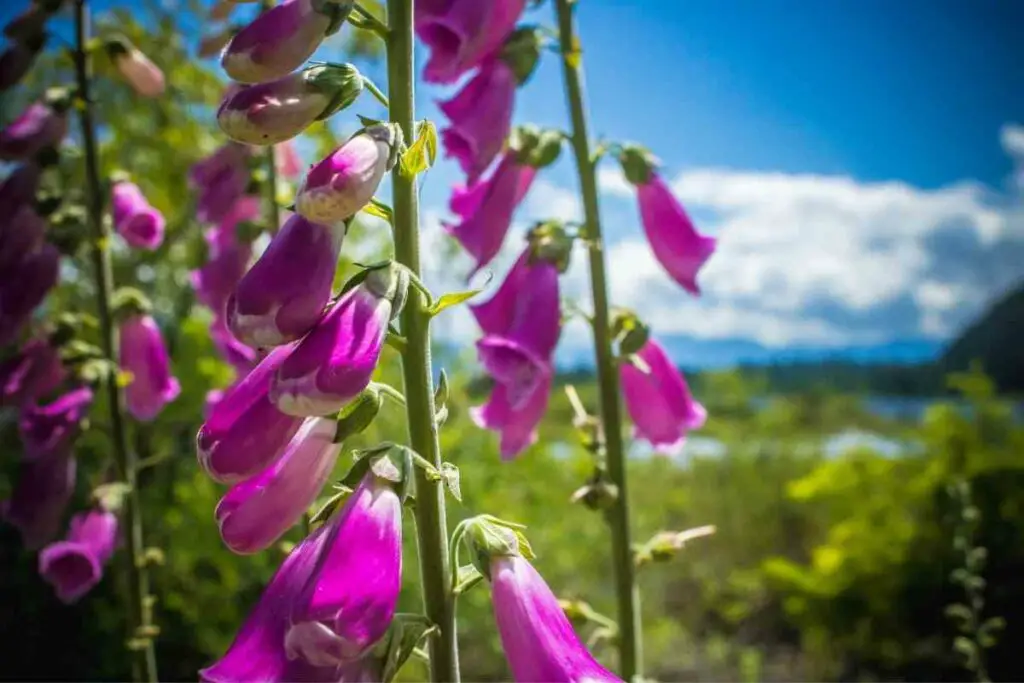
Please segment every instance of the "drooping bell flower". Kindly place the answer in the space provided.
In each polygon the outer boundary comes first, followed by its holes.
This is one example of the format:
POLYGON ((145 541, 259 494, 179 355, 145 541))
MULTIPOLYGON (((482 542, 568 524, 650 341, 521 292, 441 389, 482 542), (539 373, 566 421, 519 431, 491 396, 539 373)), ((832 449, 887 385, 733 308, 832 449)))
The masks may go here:
POLYGON ((284 414, 275 407, 268 396, 271 379, 294 348, 294 344, 275 348, 259 364, 227 390, 214 407, 197 434, 197 454, 201 466, 216 481, 230 484, 240 481, 261 471, 277 458, 301 426, 302 418, 284 414))
POLYGON ((217 316, 211 324, 210 329, 210 336, 217 351, 226 362, 234 367, 237 373, 245 374, 255 365, 258 359, 258 354, 257 350, 238 340, 229 328, 225 316, 217 316))
POLYGON ((321 317, 330 297, 337 262, 346 228, 342 222, 331 226, 314 223, 296 214, 291 217, 273 238, 264 253, 242 278, 227 305, 229 325, 235 336, 250 346, 259 347, 277 346, 300 338, 312 329, 321 317))
POLYGON ((470 412, 471 418, 478 427, 498 432, 500 436, 499 451, 502 460, 510 460, 537 441, 537 428, 546 412, 550 395, 552 379, 551 374, 546 374, 518 408, 513 408, 508 398, 508 388, 496 382, 490 396, 485 404, 472 408, 470 412))
POLYGON ((140 50, 123 38, 114 38, 107 41, 106 47, 108 55, 122 77, 136 93, 144 97, 153 98, 162 94, 165 89, 165 77, 161 69, 155 64, 140 50))
POLYGON ((19 418, 19 432, 24 449, 24 456, 31 460, 41 460, 68 452, 92 403, 94 396, 92 391, 85 386, 63 394, 48 404, 40 406, 33 404, 22 408, 19 418))
POLYGON ((10 43, 0 56, 0 92, 4 92, 10 89, 21 81, 31 68, 44 44, 44 40, 41 36, 28 42, 18 42, 10 43))
POLYGON ((310 170, 297 194, 295 204, 297 212, 311 221, 328 224, 350 219, 370 201, 383 177, 394 165, 393 150, 398 143, 394 127, 387 125, 373 125, 350 137, 344 144, 310 170))
POLYGON ((39 574, 53 586, 59 599, 68 604, 74 603, 90 591, 102 579, 104 566, 112 555, 117 544, 118 520, 114 513, 99 509, 75 515, 71 520, 68 534, 65 540, 50 544, 39 553, 39 574))
POLYGON ((494 615, 507 661, 514 680, 522 682, 622 681, 596 661, 575 633, 557 598, 531 563, 519 554, 505 555, 493 554, 490 559, 489 577, 491 584, 494 615))
POLYGON ((492 59, 483 65, 474 77, 452 98, 439 104, 439 108, 449 120, 449 125, 441 131, 441 138, 447 156, 455 158, 466 175, 468 184, 474 183, 487 168, 501 150, 509 133, 515 96, 516 80, 511 68, 501 59, 492 59))
MULTIPOLYGON (((11 216, 23 206, 34 204, 39 185, 41 170, 34 164, 24 164, 19 166, 6 177, 0 184, 0 215, 7 217, 11 216)), ((4 235, 6 227, 0 227, 0 235, 4 235)))
POLYGON ((57 147, 67 132, 67 121, 64 113, 43 102, 35 102, 27 107, 24 112, 0 132, 0 161, 21 161, 30 160, 45 149, 57 147))
POLYGON ((337 412, 358 396, 369 385, 383 346, 396 297, 404 296, 403 285, 391 266, 370 271, 364 281, 344 294, 333 304, 313 330, 298 343, 293 353, 284 361, 271 382, 270 398, 282 412, 297 416, 322 416, 337 412))
POLYGON ((12 19, 5 25, 3 33, 11 42, 20 43, 25 43, 43 34, 45 30, 45 25, 50 16, 60 9, 61 0, 34 0, 19 14, 12 19))
POLYGON ((222 55, 221 64, 228 76, 241 83, 262 83, 283 77, 299 68, 319 46, 325 37, 337 31, 348 16, 354 3, 349 0, 288 0, 263 12, 234 36, 222 55))
POLYGON ((223 318, 226 314, 226 302, 244 274, 252 255, 252 249, 249 244, 238 239, 232 231, 213 229, 206 232, 204 236, 208 246, 208 260, 201 268, 191 273, 191 283, 195 291, 197 300, 212 310, 216 317, 223 318))
POLYGON ((321 120, 349 106, 361 93, 363 85, 362 77, 357 69, 350 64, 340 65, 316 65, 273 81, 242 87, 230 93, 221 103, 217 116, 221 130, 236 141, 253 145, 270 145, 290 139, 300 134, 317 120, 321 120))
POLYGON ((35 550, 52 540, 58 533, 63 515, 74 490, 76 470, 76 460, 66 451, 20 464, 18 476, 11 497, 0 505, 0 514, 6 522, 19 529, 26 549, 35 550))
POLYGON ((120 367, 132 374, 132 380, 125 390, 126 406, 130 414, 138 420, 146 422, 151 421, 161 412, 166 404, 174 400, 180 393, 180 384, 171 373, 169 356, 159 328, 151 316, 143 314, 135 314, 122 321, 119 328, 120 342, 120 367))
POLYGON ((227 167, 244 166, 251 153, 250 148, 236 142, 228 142, 220 147, 212 154, 202 159, 191 166, 188 175, 190 184, 193 188, 202 189, 210 185, 213 180, 227 167))
POLYGON ((250 174, 246 165, 242 163, 222 166, 216 174, 201 188, 197 202, 197 219, 203 223, 217 223, 221 221, 230 213, 237 202, 243 198, 250 184, 250 174))
POLYGON ((476 0, 453 0, 449 2, 426 2, 417 6, 414 20, 417 35, 430 49, 430 56, 424 68, 424 77, 429 83, 452 83, 499 51, 512 32, 526 4, 526 0, 494 0, 490 2, 480 2, 476 0))
POLYGON ((65 373, 61 360, 60 351, 44 338, 34 338, 25 343, 16 355, 0 364, 0 405, 21 406, 32 403, 56 389, 64 378, 65 373))
POLYGON ((27 255, 18 263, 6 271, 0 282, 0 346, 6 345, 16 338, 35 310, 58 281, 60 252, 55 246, 46 242, 37 250, 27 255))
POLYGON ((627 180, 637 187, 638 200, 642 222, 649 243, 656 258, 669 275, 687 291, 694 295, 701 294, 697 279, 699 271, 715 250, 717 242, 715 238, 700 234, 684 208, 656 171, 655 162, 648 151, 630 144, 620 154, 620 162, 627 180))
POLYGON ((340 666, 357 660, 386 633, 394 616, 401 587, 402 503, 394 483, 377 477, 370 471, 341 510, 325 524, 327 534, 319 563, 307 580, 292 610, 284 644, 287 656, 318 666, 340 666))
POLYGON ((557 344, 561 329, 561 314, 558 281, 558 270, 556 265, 534 255, 532 246, 528 246, 520 256, 492 300, 470 307, 485 336, 477 342, 478 355, 483 366, 496 382, 505 386, 507 399, 513 409, 520 409, 546 376, 551 374, 550 358, 557 344))
POLYGON ((149 204, 139 187, 134 183, 126 181, 115 182, 111 191, 112 196, 111 200, 114 228, 125 240, 132 247, 151 250, 155 249, 163 242, 165 226, 164 216, 149 204))
POLYGON ((298 522, 316 499, 332 472, 342 445, 334 442, 337 429, 334 418, 308 418, 302 425, 279 457, 262 471, 232 487, 218 504, 215 514, 223 541, 234 553, 245 554, 259 552, 269 547, 298 522))
POLYGON ((294 180, 304 169, 303 163, 292 141, 286 141, 274 146, 275 163, 279 177, 289 180, 294 180))
POLYGON ((672 363, 662 346, 651 338, 636 355, 648 366, 648 374, 630 363, 622 363, 620 375, 626 407, 634 423, 635 435, 650 442, 655 449, 668 453, 676 452, 683 444, 687 431, 701 428, 706 421, 707 411, 692 396, 683 376, 672 363))
POLYGON ((37 251, 43 242, 46 229, 46 223, 36 212, 32 204, 22 204, 11 214, 4 214, 5 224, 0 227, 0 278, 6 280, 7 273, 13 273, 20 263, 37 251))

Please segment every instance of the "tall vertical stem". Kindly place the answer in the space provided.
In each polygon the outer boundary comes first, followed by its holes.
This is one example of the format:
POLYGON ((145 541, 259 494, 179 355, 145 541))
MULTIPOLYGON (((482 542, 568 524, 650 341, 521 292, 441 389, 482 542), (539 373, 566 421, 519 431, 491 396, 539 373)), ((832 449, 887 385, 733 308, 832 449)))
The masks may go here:
POLYGON ((594 163, 591 154, 584 103, 581 55, 578 38, 574 30, 573 11, 576 0, 555 0, 566 95, 572 123, 571 143, 574 152, 583 203, 586 232, 589 242, 589 264, 591 288, 594 308, 592 325, 593 329, 600 400, 600 410, 606 445, 608 475, 618 489, 618 497, 606 513, 611 533, 613 561, 618 607, 620 673, 626 681, 642 674, 642 634, 640 628, 639 595, 635 577, 629 514, 629 493, 623 443, 619 383, 616 362, 612 352, 609 316, 608 287, 594 163))
MULTIPOLYGON (((428 480, 422 468, 416 468, 416 503, 415 510, 421 580, 426 615, 441 631, 430 643, 430 675, 433 682, 455 682, 459 680, 456 624, 447 550, 448 540, 444 494, 442 483, 428 480)), ((436 466, 442 465, 435 414, 428 317, 424 296, 412 287, 401 317, 401 330, 407 341, 402 361, 410 443, 420 455, 436 466)), ((414 101, 413 0, 387 0, 389 31, 387 53, 389 86, 390 120, 400 125, 407 140, 412 140, 414 133, 414 101)), ((414 178, 403 177, 396 166, 392 174, 393 196, 393 223, 396 260, 418 275, 420 271, 418 219, 418 197, 414 178)))
MULTIPOLYGON (((105 384, 108 396, 113 451, 128 491, 123 506, 123 523, 126 551, 123 558, 129 581, 131 614, 129 619, 128 640, 133 657, 133 680, 155 682, 157 678, 155 653, 151 637, 151 606, 149 596, 149 579, 145 563, 138 561, 143 551, 143 524, 140 498, 137 488, 137 469, 136 454, 128 445, 121 390, 115 376, 109 376, 105 384)), ((110 252, 111 233, 104 220, 98 154, 90 88, 91 69, 89 50, 90 21, 86 0, 75 0, 75 47, 74 56, 78 95, 80 100, 79 117, 84 148, 87 210, 92 239, 91 254, 96 287, 97 309, 103 356, 113 364, 118 363, 117 336, 111 308, 111 299, 114 288, 110 252)))

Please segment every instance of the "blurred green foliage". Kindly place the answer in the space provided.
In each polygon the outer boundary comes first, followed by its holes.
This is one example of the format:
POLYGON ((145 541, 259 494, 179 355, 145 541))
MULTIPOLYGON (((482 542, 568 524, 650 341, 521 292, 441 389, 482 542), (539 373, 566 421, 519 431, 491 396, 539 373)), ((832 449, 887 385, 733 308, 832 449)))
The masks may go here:
MULTIPOLYGON (((1007 630, 988 658, 994 679, 1024 679, 1024 668, 1009 644, 1024 641, 1024 430, 980 373, 956 376, 956 388, 971 402, 968 412, 953 403, 935 403, 921 422, 899 423, 867 413, 857 398, 827 390, 770 399, 768 385, 734 372, 705 373, 695 385, 712 418, 698 437, 715 440, 715 451, 674 460, 635 450, 630 465, 636 539, 642 541, 659 531, 715 524, 716 535, 691 542, 671 563, 647 565, 641 575, 648 675, 659 680, 960 679, 967 675, 952 646, 956 633, 944 616, 945 607, 964 599, 948 575, 959 567, 952 540, 958 510, 945 491, 949 482, 969 480, 981 518, 973 540, 988 551, 985 616, 1006 616, 1007 630), (835 454, 826 449, 827 438, 850 429, 869 430, 907 445, 898 457, 861 447, 835 454)), ((206 478, 195 465, 193 440, 208 389, 228 384, 232 371, 215 355, 208 334, 209 313, 193 303, 187 272, 203 261, 203 245, 185 175, 189 165, 221 143, 211 115, 223 86, 213 72, 191 58, 182 31, 186 15, 158 11, 148 30, 125 11, 103 17, 145 49, 166 70, 172 90, 161 102, 139 100, 101 68, 97 104, 103 127, 103 169, 127 169, 169 219, 168 240, 153 254, 117 252, 117 282, 138 284, 150 296, 169 343, 182 394, 152 425, 134 428, 132 439, 141 457, 161 461, 141 477, 149 545, 163 549, 167 561, 153 571, 161 677, 166 680, 194 680, 197 670, 221 655, 280 560, 285 548, 243 558, 226 551, 219 539, 212 512, 223 489, 206 478)), ((495 437, 472 426, 467 411, 485 397, 469 354, 446 353, 443 360, 451 380, 450 415, 442 430, 443 453, 462 470, 464 502, 451 504, 450 524, 482 511, 525 523, 542 573, 561 597, 585 600, 602 614, 614 616, 606 529, 601 515, 567 500, 592 472, 589 457, 576 443, 569 403, 556 392, 537 445, 512 464, 499 461, 495 437)), ((106 580, 76 607, 63 607, 36 575, 36 556, 21 549, 14 531, 5 526, 0 531, 0 677, 9 680, 115 680, 128 676, 123 646, 123 582, 114 563, 106 580)), ((484 586, 460 599, 459 622, 465 680, 505 680, 507 675, 484 586)), ((92 429, 79 441, 79 506, 110 464, 102 405, 95 406, 92 429)), ((65 268, 65 283, 50 301, 49 310, 93 310, 87 267, 76 262, 65 268)), ((403 413, 391 404, 352 448, 404 437, 403 413)), ((9 412, 0 416, 4 490, 9 489, 19 447, 9 412)), ((403 610, 414 612, 419 604, 413 535, 407 526, 403 610)), ((25 93, 65 79, 69 63, 55 52, 25 93)), ((349 241, 348 258, 382 249, 382 237, 363 228, 349 241)), ((383 380, 398 384, 398 358, 387 350, 380 370, 383 380)), ((576 378, 584 403, 595 409, 595 392, 586 377, 576 378)), ((63 182, 71 199, 78 193, 73 158, 63 182)), ((330 130, 320 125, 315 132, 320 148, 332 145, 330 130)), ((422 680, 423 670, 413 661, 402 674, 406 680, 422 680)), ((596 653, 608 661, 611 648, 599 642, 596 653)), ((578 625, 588 638, 595 626, 578 625)))

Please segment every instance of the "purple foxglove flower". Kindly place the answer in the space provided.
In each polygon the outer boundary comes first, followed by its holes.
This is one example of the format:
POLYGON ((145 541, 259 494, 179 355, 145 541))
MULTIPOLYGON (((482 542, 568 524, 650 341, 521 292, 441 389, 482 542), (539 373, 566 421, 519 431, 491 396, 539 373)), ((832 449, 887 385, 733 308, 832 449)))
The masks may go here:
POLYGON ((236 203, 243 198, 250 182, 250 173, 245 163, 235 165, 224 165, 220 169, 201 190, 197 202, 197 219, 203 223, 218 223, 231 213, 236 203))
POLYGON ((166 404, 174 400, 180 393, 180 384, 171 373, 169 357, 159 327, 150 315, 134 315, 124 320, 120 325, 120 364, 123 369, 129 371, 133 377, 125 392, 126 408, 138 420, 146 422, 151 421, 160 413, 166 404))
POLYGON ((283 362, 294 349, 294 345, 276 347, 258 365, 226 391, 198 432, 197 439, 197 454, 201 466, 216 481, 232 484, 258 473, 277 458, 301 426, 303 419, 281 413, 269 400, 268 393, 271 379, 283 362))
POLYGON ((224 317, 219 315, 214 320, 210 327, 211 338, 215 347, 224 360, 235 368, 236 372, 243 374, 247 373, 257 362, 258 354, 256 350, 238 340, 230 330, 224 317))
POLYGON ((505 654, 514 679, 521 682, 621 681, 617 677, 599 664, 577 637, 557 598, 530 562, 521 556, 493 555, 490 561, 490 576, 494 614, 505 654))
POLYGON ((149 59, 146 55, 136 48, 121 46, 113 56, 115 66, 124 79, 136 93, 144 97, 153 98, 157 97, 165 91, 165 77, 161 69, 149 59))
MULTIPOLYGON (((41 172, 38 166, 34 164, 25 164, 18 167, 0 183, 0 216, 11 216, 24 205, 33 205, 37 194, 41 172)), ((0 226, 0 235, 4 234, 5 228, 0 226)))
POLYGON ((417 35, 430 48, 431 53, 424 69, 424 77, 430 83, 451 83, 499 51, 513 30, 526 4, 526 0, 494 0, 490 2, 480 2, 476 0, 452 0, 446 3, 434 0, 416 6, 415 27, 417 35))
POLYGON ((75 515, 72 519, 66 539, 49 545, 39 553, 39 571, 42 577, 53 586, 59 599, 68 604, 74 603, 92 589, 102 579, 104 566, 114 552, 118 534, 118 519, 113 513, 99 509, 75 515))
POLYGON ((13 214, 3 214, 6 221, 4 225, 0 226, 0 278, 13 272, 20 263, 37 251, 43 242, 46 229, 46 223, 36 212, 31 204, 23 204, 15 210, 13 214))
POLYGON ((46 242, 40 249, 26 256, 18 263, 4 273, 4 279, 0 281, 0 346, 6 345, 15 339, 34 311, 58 281, 60 253, 56 247, 46 242))
POLYGON ((269 683, 303 682, 330 683, 347 680, 339 676, 337 666, 317 667, 303 658, 290 658, 285 648, 285 638, 290 626, 292 611, 307 582, 318 565, 331 527, 324 525, 307 537, 292 550, 273 577, 256 606, 247 618, 225 655, 211 666, 200 671, 200 679, 206 683, 239 683, 249 681, 261 681, 269 683))
POLYGON ((214 178, 222 172, 225 167, 231 167, 244 166, 251 153, 249 148, 236 142, 229 142, 219 148, 211 155, 193 164, 189 171, 189 181, 192 187, 201 189, 211 184, 214 178))
POLYGON ((401 560, 402 502, 392 483, 378 478, 370 472, 342 508, 325 526, 328 530, 320 560, 296 601, 285 637, 285 648, 289 657, 302 659, 316 666, 338 666, 358 659, 386 633, 394 615, 401 586, 401 560))
POLYGON ((527 247, 517 261, 493 298, 487 302, 469 307, 486 335, 476 343, 482 365, 495 380, 506 388, 505 396, 513 409, 520 410, 543 380, 551 374, 550 358, 557 344, 561 328, 561 316, 557 268, 554 264, 531 256, 532 247, 527 247))
POLYGON ((206 264, 191 274, 191 281, 198 301, 212 310, 217 317, 223 317, 226 313, 226 302, 244 274, 252 255, 251 245, 237 240, 233 230, 214 229, 206 232, 205 236, 208 246, 208 260, 206 264))
POLYGON ((261 551, 269 547, 298 522, 313 503, 332 472, 342 445, 334 442, 337 429, 335 419, 309 418, 301 426, 280 456, 264 470, 232 487, 218 504, 215 514, 224 543, 235 553, 248 554, 261 551))
POLYGON ((300 134, 317 120, 322 119, 350 105, 361 93, 363 85, 362 77, 355 67, 347 65, 316 65, 273 81, 240 88, 226 96, 218 111, 218 122, 222 130, 234 140, 251 145, 270 145, 290 139, 300 134))
POLYGON ((55 537, 59 530, 63 515, 74 490, 76 470, 76 460, 67 452, 60 452, 40 459, 21 463, 18 478, 11 497, 0 506, 0 513, 5 521, 19 529, 25 547, 34 550, 44 545, 55 537))
POLYGON ((131 247, 151 250, 156 249, 162 242, 164 237, 165 221, 164 216, 151 206, 137 185, 126 181, 114 183, 112 190, 112 215, 115 229, 131 247))
POLYGON ((274 146, 275 163, 279 176, 285 179, 294 180, 304 169, 304 165, 292 141, 286 141, 274 146))
POLYGON ((25 9, 6 24, 3 31, 3 35, 15 43, 23 43, 41 35, 45 29, 45 24, 51 13, 56 10, 52 3, 44 3, 51 6, 46 6, 40 2, 31 2, 25 9))
POLYGON ((0 405, 8 405, 21 406, 33 403, 39 398, 48 394, 58 387, 65 375, 59 350, 50 344, 48 340, 40 338, 30 340, 22 346, 17 355, 0 364, 0 405))
POLYGON ((58 146, 67 133, 67 121, 64 113, 59 113, 43 102, 37 102, 28 106, 23 113, 0 132, 0 161, 20 161, 29 160, 45 149, 58 146))
POLYGON ((297 214, 291 216, 250 270, 244 275, 227 304, 229 324, 234 335, 252 347, 277 346, 300 338, 312 329, 320 318, 329 299, 345 229, 344 223, 336 223, 331 226, 314 223, 297 214))
POLYGON ((685 210, 660 177, 652 170, 646 183, 638 185, 638 198, 643 226, 654 255, 672 278, 691 294, 700 295, 700 290, 696 278, 701 268, 716 249, 716 238, 699 234, 685 210))
POLYGON ((646 374, 632 364, 623 364, 619 370, 626 407, 634 423, 635 435, 650 442, 656 449, 670 454, 677 451, 683 444, 687 431, 700 428, 706 421, 707 413, 701 404, 694 400, 682 375, 672 363, 662 346, 652 339, 647 342, 637 355, 648 367, 650 372, 646 374))
POLYGON ((550 374, 544 376, 536 387, 519 408, 514 409, 508 398, 508 389, 500 384, 495 384, 488 400, 484 405, 472 408, 470 414, 475 424, 481 428, 499 432, 500 436, 499 452, 502 460, 510 460, 537 441, 537 428, 547 409, 551 387, 552 378, 550 374))
POLYGON ((19 83, 29 71, 34 63, 43 43, 43 39, 39 38, 27 43, 11 42, 0 56, 0 92, 6 91, 19 83))
POLYGON ((385 174, 392 166, 391 154, 394 141, 392 129, 383 125, 376 125, 366 129, 350 138, 332 154, 317 164, 310 170, 298 192, 295 203, 297 212, 312 221, 329 224, 349 219, 369 202, 385 174))
POLYGON ((42 406, 32 405, 23 407, 19 417, 19 431, 24 448, 24 454, 27 459, 38 460, 56 456, 68 452, 93 401, 93 392, 88 388, 82 387, 63 394, 50 403, 42 406))
POLYGON ((348 15, 352 3, 341 0, 288 0, 265 11, 236 34, 223 53, 221 63, 229 77, 241 83, 262 83, 283 77, 299 68, 319 46, 325 37, 336 30, 348 15))
POLYGON ((499 251, 510 226, 514 211, 529 189, 537 172, 536 168, 519 162, 515 153, 510 151, 505 154, 488 178, 481 179, 468 187, 455 189, 449 208, 461 218, 458 224, 444 224, 445 229, 477 261, 470 277, 491 262, 499 251))
POLYGON ((486 62, 472 79, 452 98, 439 104, 440 109, 449 120, 449 125, 440 132, 447 157, 455 157, 466 176, 469 184, 476 182, 502 149, 510 131, 517 80, 512 70, 502 59, 491 59, 486 62))
POLYGON ((354 399, 368 386, 380 356, 392 310, 393 285, 388 276, 378 277, 379 271, 375 271, 362 283, 345 293, 328 311, 312 331, 300 341, 292 354, 284 361, 271 382, 270 398, 282 412, 297 416, 324 416, 338 411, 354 399))

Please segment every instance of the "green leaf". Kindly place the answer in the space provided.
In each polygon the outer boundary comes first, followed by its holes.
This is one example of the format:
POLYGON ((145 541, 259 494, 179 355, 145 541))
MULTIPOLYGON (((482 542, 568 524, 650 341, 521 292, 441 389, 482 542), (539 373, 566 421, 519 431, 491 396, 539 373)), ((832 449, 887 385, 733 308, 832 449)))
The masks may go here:
POLYGON ((363 207, 362 211, 370 215, 387 221, 389 224, 393 222, 393 213, 392 208, 375 198, 372 198, 369 204, 363 207))
POLYGON ((450 493, 457 501, 462 502, 460 483, 460 472, 458 467, 451 463, 447 462, 443 462, 440 467, 440 475, 450 493))
POLYGON ((400 669, 412 654, 422 640, 437 631, 437 627, 430 622, 426 617, 416 614, 404 614, 400 613, 395 616, 388 634, 385 646, 384 665, 381 679, 384 683, 388 683, 394 679, 400 669))
POLYGON ((437 146, 437 137, 436 128, 432 122, 424 120, 417 127, 417 136, 415 142, 406 149, 400 160, 400 171, 403 176, 411 178, 428 169, 433 165, 436 158, 437 146))
POLYGON ((441 296, 427 311, 431 317, 438 315, 446 309, 464 302, 472 298, 482 292, 484 287, 460 292, 447 293, 441 296))

